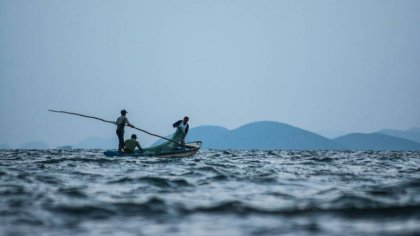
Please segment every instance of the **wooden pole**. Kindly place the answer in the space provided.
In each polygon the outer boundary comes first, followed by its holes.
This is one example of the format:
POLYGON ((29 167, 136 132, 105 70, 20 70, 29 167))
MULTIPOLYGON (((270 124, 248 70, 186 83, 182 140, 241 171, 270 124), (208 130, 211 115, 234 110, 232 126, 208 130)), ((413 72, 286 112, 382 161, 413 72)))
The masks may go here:
MULTIPOLYGON (((99 120, 103 122, 115 124, 116 126, 116 122, 112 121, 105 120, 97 117, 89 116, 77 113, 69 112, 65 111, 49 110, 48 111, 57 113, 61 113, 73 115, 99 120)), ((192 148, 189 146, 184 144, 178 143, 172 140, 162 136, 148 132, 148 131, 138 128, 134 126, 127 126, 140 131, 153 136, 158 137, 163 139, 177 144, 185 147, 192 148)))

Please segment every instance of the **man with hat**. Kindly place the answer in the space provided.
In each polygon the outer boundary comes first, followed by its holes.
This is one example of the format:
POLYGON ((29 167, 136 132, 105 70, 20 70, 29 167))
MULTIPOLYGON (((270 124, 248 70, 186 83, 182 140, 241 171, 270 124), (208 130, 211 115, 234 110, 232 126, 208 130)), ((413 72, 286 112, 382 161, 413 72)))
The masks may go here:
POLYGON ((115 123, 117 126, 116 132, 119 141, 118 152, 124 152, 124 130, 126 123, 129 127, 133 127, 134 126, 130 123, 126 117, 126 114, 129 113, 125 110, 121 110, 121 115, 117 120, 115 123))

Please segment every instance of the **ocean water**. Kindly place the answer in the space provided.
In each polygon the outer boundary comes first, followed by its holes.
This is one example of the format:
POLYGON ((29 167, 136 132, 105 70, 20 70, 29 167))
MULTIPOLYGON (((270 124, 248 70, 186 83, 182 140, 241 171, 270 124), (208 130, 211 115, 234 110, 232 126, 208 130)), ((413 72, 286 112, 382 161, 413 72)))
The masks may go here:
POLYGON ((292 151, 226 151, 204 150, 194 157, 173 159, 153 158, 115 158, 105 157, 100 150, 2 150, 0 154, 0 235, 415 235, 420 233, 420 152, 292 151))

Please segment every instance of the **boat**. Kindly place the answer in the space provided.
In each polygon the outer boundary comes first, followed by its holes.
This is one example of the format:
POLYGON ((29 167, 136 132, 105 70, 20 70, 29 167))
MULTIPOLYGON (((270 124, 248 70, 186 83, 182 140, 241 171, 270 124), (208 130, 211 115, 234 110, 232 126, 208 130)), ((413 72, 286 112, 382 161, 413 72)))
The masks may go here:
MULTIPOLYGON (((201 141, 190 142, 185 144, 182 144, 186 134, 182 129, 178 128, 173 135, 171 139, 155 134, 149 132, 145 130, 135 127, 131 125, 130 127, 150 135, 160 138, 167 141, 158 145, 143 149, 141 152, 137 150, 133 153, 120 153, 116 150, 106 150, 104 153, 105 156, 111 157, 118 156, 151 157, 187 157, 195 155, 198 152, 202 145, 201 141)), ((48 111, 57 113, 61 113, 89 118, 116 125, 114 121, 105 120, 101 118, 72 112, 64 111, 52 110, 48 110, 48 111)))
POLYGON ((160 157, 169 158, 186 157, 190 157, 194 155, 198 152, 202 145, 202 141, 197 141, 193 142, 189 142, 184 145, 160 145, 148 148, 145 148, 141 153, 138 149, 133 153, 120 153, 116 150, 108 150, 104 152, 104 155, 108 157, 117 157, 115 156, 123 157, 127 156, 134 157, 160 157))

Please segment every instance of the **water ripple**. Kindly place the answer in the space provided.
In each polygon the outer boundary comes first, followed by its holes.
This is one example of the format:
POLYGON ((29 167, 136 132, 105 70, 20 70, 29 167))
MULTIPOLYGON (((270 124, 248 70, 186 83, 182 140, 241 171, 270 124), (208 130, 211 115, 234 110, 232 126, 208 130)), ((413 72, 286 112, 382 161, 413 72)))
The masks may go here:
POLYGON ((52 229, 51 235, 97 235, 101 234, 128 235, 245 235, 311 234, 336 235, 351 229, 353 235, 412 234, 420 231, 420 152, 338 151, 295 151, 273 150, 266 151, 254 150, 241 151, 233 150, 203 150, 199 155, 189 158, 166 159, 162 158, 106 158, 100 150, 1 150, 0 158, 0 235, 42 235, 52 229))

